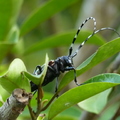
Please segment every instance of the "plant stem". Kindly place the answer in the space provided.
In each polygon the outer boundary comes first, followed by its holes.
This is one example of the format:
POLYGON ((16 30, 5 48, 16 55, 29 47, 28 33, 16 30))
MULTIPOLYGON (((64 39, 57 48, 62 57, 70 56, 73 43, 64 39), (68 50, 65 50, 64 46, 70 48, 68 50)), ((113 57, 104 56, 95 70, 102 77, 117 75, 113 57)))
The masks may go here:
POLYGON ((31 107, 29 103, 28 106, 28 107, 32 120, 35 120, 35 116, 34 112, 33 112, 31 107))
POLYGON ((43 111, 47 109, 54 99, 58 96, 58 92, 57 91, 54 95, 45 107, 44 107, 40 110, 43 111))
POLYGON ((42 108, 41 103, 41 101, 43 97, 43 91, 40 85, 38 86, 38 90, 37 103, 37 107, 36 116, 38 116, 39 115, 41 111, 41 106, 42 108))

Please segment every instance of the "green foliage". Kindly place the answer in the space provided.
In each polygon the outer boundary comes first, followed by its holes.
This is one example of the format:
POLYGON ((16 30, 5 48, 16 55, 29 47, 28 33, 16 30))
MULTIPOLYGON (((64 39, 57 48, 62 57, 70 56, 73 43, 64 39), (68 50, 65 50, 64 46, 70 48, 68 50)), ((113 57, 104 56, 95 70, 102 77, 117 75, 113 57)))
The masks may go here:
MULTIPOLYGON (((88 98, 105 90, 112 87, 117 85, 120 84, 120 75, 116 74, 111 74, 107 73, 109 74, 104 74, 96 76, 92 78, 86 82, 85 83, 85 84, 78 87, 76 87, 68 91, 59 97, 59 99, 58 99, 51 105, 49 115, 48 117, 49 119, 50 120, 59 113, 64 110, 88 98)), ((99 105, 95 106, 98 107, 99 107, 99 105)))
POLYGON ((14 60, 10 65, 7 72, 2 76, 0 78, 0 83, 4 89, 10 93, 12 93, 12 91, 16 88, 20 88, 24 89, 29 92, 30 92, 30 87, 28 79, 21 73, 24 71, 26 71, 26 67, 25 67, 23 62, 19 59, 18 58, 14 60))
MULTIPOLYGON (((60 18, 60 16, 65 17, 67 16, 63 11, 70 7, 74 6, 75 7, 82 4, 82 1, 76 0, 50 0, 47 2, 39 3, 43 5, 36 5, 34 11, 33 9, 23 22, 21 22, 22 17, 21 12, 24 5, 23 0, 9 0, 8 2, 1 0, 0 3, 0 50, 0 60, 1 64, 0 69, 0 91, 1 89, 0 98, 0 106, 6 100, 15 88, 20 88, 25 89, 28 93, 31 90, 29 81, 31 81, 38 85, 39 87, 37 94, 35 94, 29 104, 34 111, 37 111, 35 118, 31 115, 35 120, 41 120, 45 119, 54 120, 77 120, 81 115, 81 110, 76 107, 74 110, 72 106, 76 104, 80 107, 87 111, 92 112, 98 114, 103 110, 106 105, 108 101, 108 97, 111 93, 112 87, 116 86, 120 84, 120 74, 111 73, 101 74, 93 77, 88 80, 82 85, 71 89, 67 91, 55 99, 60 92, 74 79, 74 75, 73 71, 67 72, 62 78, 58 87, 58 91, 53 95, 53 93, 42 91, 41 85, 44 79, 47 69, 49 60, 47 54, 44 64, 44 70, 40 75, 36 76, 29 72, 35 68, 36 64, 42 64, 41 61, 44 60, 45 55, 44 50, 51 51, 48 49, 52 49, 57 47, 70 46, 71 43, 76 31, 72 30, 59 33, 47 36, 47 33, 45 33, 43 27, 40 31, 36 29, 37 25, 40 24, 44 26, 43 24, 50 19, 54 19, 51 17, 56 14, 58 15, 61 23, 63 22, 60 18), (41 35, 43 33, 44 38, 38 38, 39 34, 41 35), (26 70, 26 66, 31 69, 26 70), (65 110, 65 115, 61 113, 65 110), (38 41, 34 40, 37 36, 38 41), (37 96, 39 99, 35 100, 37 96), (34 68, 31 68, 33 64, 34 68), (38 115, 42 112, 42 115, 38 115), (39 63, 36 62, 38 59, 39 63)), ((109 42, 107 42, 102 36, 98 35, 94 35, 87 43, 92 44, 99 46, 98 50, 77 67, 77 76, 79 76, 95 66, 100 63, 108 59, 116 54, 120 51, 120 38, 117 38, 109 42)), ((76 41, 77 44, 79 44, 87 38, 93 31, 89 31, 85 30, 81 31, 76 41)), ((108 112, 104 112, 106 113, 98 119, 104 119, 109 118, 108 115, 112 109, 117 110, 116 104, 119 105, 117 103, 109 108, 108 107, 108 112)), ((23 112, 18 119, 23 120, 27 118, 30 119, 30 115, 27 108, 23 112)), ((52 28, 48 26, 49 32, 52 31, 52 28)), ((34 5, 34 1, 28 1, 32 3, 34 7, 34 5)), ((52 55, 50 53, 49 57, 53 56, 53 52, 52 55)), ((111 118, 112 117, 115 113, 111 114, 111 118)), ((54 88, 50 85, 50 89, 54 88)), ((67 53, 62 53, 63 56, 67 53)), ((68 17, 67 22, 70 21, 68 17)))
MULTIPOLYGON (((50 37, 43 39, 45 40, 38 41, 38 42, 34 44, 26 50, 24 54, 30 54, 30 53, 38 51, 43 49, 56 47, 61 46, 63 46, 70 45, 72 41, 71 42, 71 37, 72 39, 76 31, 74 31, 76 30, 72 31, 56 35, 54 35, 50 37), (61 42, 61 40, 64 40, 64 42, 61 42), (57 43, 56 41, 57 39, 57 43)), ((98 36, 93 36, 89 42, 88 40, 88 43, 98 45, 102 45, 106 42, 105 41, 102 37, 97 35, 98 36)), ((76 43, 79 43, 84 42, 82 41, 86 39, 86 36, 90 36, 88 35, 92 33, 88 31, 81 31, 80 36, 78 36, 78 41, 77 39, 76 43)))
POLYGON ((79 106, 87 111, 92 112, 98 114, 101 112, 107 103, 108 97, 112 89, 107 89, 106 91, 102 92, 91 97, 77 104, 79 105, 79 106))
POLYGON ((24 0, 17 0, 19 1, 13 0, 9 0, 8 2, 1 0, 0 3, 0 7, 1 5, 0 10, 0 18, 1 16, 0 23, 1 28, 0 31, 0 41, 7 41, 7 39, 6 39, 8 36, 11 30, 14 26, 16 23, 16 19, 17 21, 18 16, 21 6, 21 5, 23 1, 24 0))
POLYGON ((61 0, 56 0, 58 1, 54 0, 52 0, 48 2, 33 11, 33 13, 31 13, 23 24, 22 24, 21 28, 20 32, 21 30, 21 35, 23 35, 27 32, 29 31, 37 25, 48 19, 56 13, 64 9, 74 3, 78 1, 79 0, 73 0, 75 1, 71 0, 65 0, 67 1, 61 0))
POLYGON ((46 74, 48 64, 49 60, 48 62, 48 56, 46 54, 46 61, 45 59, 44 69, 41 74, 37 76, 29 73, 29 72, 23 70, 25 76, 30 80, 37 85, 41 84, 39 85, 41 85, 43 81, 46 74))
MULTIPOLYGON (((96 52, 92 55, 79 66, 78 65, 76 72, 77 70, 77 75, 81 75, 83 73, 96 65, 105 60, 119 51, 119 45, 120 47, 119 42, 120 38, 119 38, 117 39, 116 39, 105 44, 100 47, 99 48, 96 52)), ((70 71, 70 72, 65 74, 61 82, 60 83, 58 90, 58 91, 62 89, 70 82, 74 79, 73 72, 74 71, 70 71)))

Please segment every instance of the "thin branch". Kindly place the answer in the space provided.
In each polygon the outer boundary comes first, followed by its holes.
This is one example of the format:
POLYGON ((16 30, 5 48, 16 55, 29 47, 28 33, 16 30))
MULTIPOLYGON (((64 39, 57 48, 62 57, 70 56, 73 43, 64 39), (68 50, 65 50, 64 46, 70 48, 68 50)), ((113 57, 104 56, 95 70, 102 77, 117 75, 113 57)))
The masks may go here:
POLYGON ((19 115, 21 114, 25 107, 29 102, 29 101, 32 97, 32 94, 30 93, 25 92, 25 90, 21 89, 15 89, 11 95, 6 101, 0 108, 0 120, 16 120, 19 115))
POLYGON ((37 103, 37 110, 36 115, 37 117, 40 113, 42 108, 42 106, 41 103, 42 105, 41 101, 43 97, 43 91, 40 85, 38 88, 38 90, 37 103))
POLYGON ((57 91, 54 95, 45 107, 44 107, 40 110, 43 111, 47 109, 54 99, 58 96, 58 92, 57 91))
POLYGON ((29 112, 31 116, 32 120, 35 120, 36 118, 35 114, 31 107, 30 102, 29 102, 28 106, 29 112))

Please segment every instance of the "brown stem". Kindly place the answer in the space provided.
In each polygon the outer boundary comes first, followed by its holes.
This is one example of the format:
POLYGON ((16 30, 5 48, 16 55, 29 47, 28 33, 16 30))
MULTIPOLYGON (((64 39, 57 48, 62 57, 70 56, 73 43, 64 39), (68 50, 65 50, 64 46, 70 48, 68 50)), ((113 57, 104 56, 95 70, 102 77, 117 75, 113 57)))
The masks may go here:
POLYGON ((39 84, 38 86, 37 99, 37 108, 36 112, 33 111, 31 107, 30 102, 29 102, 28 106, 29 110, 32 120, 36 120, 39 115, 41 111, 41 106, 42 108, 41 103, 41 101, 43 97, 43 91, 41 86, 39 84))
POLYGON ((29 101, 32 97, 31 93, 26 93, 25 90, 21 89, 15 89, 11 95, 2 106, 1 108, 0 106, 0 120, 16 120, 17 118, 21 113, 24 109, 25 107, 29 102, 29 101))
POLYGON ((34 113, 31 107, 30 103, 29 102, 28 107, 32 120, 35 120, 36 118, 34 113))
POLYGON ((38 92, 37 101, 37 109, 36 116, 38 116, 39 115, 41 111, 41 106, 42 108, 41 103, 41 101, 43 97, 43 91, 41 86, 39 84, 38 88, 38 92))

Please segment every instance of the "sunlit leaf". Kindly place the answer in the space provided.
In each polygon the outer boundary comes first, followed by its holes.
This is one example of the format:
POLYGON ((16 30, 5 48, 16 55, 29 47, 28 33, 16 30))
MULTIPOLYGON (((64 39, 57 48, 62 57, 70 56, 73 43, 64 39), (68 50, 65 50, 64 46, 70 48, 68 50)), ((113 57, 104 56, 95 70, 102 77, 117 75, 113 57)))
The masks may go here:
POLYGON ((45 116, 45 114, 40 114, 37 119, 38 120, 44 120, 45 116))
POLYGON ((4 75, 0 77, 0 83, 4 89, 8 91, 10 93, 16 88, 20 88, 24 89, 29 92, 30 92, 30 85, 28 79, 21 73, 24 71, 26 71, 26 68, 24 64, 20 59, 16 58, 10 65, 8 70, 4 75))
POLYGON ((73 88, 61 95, 58 99, 54 101, 50 108, 49 113, 48 119, 50 120, 56 116, 58 114, 64 110, 88 98, 101 92, 106 90, 107 89, 120 84, 120 75, 118 74, 113 74, 107 73, 109 74, 103 74, 96 76, 92 78, 86 82, 87 84, 82 85, 78 87, 73 88))
POLYGON ((0 91, 1 89, 0 96, 2 97, 2 101, 5 102, 7 98, 8 98, 10 94, 0 85, 0 91))
POLYGON ((4 102, 1 95, 0 96, 0 102, 3 103, 4 103, 4 102))
POLYGON ((47 55, 46 56, 46 60, 45 61, 44 68, 41 74, 37 75, 34 75, 26 71, 24 71, 25 76, 30 80, 37 85, 40 84, 42 84, 43 81, 46 74, 46 73, 48 66, 48 61, 49 59, 47 55))
MULTIPOLYGON (((99 48, 96 52, 92 55, 79 66, 78 66, 76 70, 77 72, 77 76, 81 75, 83 73, 96 65, 112 56, 113 55, 120 51, 120 38, 118 38, 116 39, 111 41, 105 44, 100 47, 99 48)), ((65 75, 61 81, 59 87, 58 86, 58 91, 59 91, 63 88, 70 82, 74 79, 74 75, 73 71, 71 71, 66 74, 65 75)))
POLYGON ((77 104, 81 107, 81 108, 87 111, 92 112, 97 114, 100 113, 105 106, 107 102, 108 96, 111 91, 111 89, 109 89, 105 91, 100 93, 85 100, 77 104))

